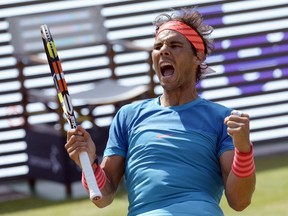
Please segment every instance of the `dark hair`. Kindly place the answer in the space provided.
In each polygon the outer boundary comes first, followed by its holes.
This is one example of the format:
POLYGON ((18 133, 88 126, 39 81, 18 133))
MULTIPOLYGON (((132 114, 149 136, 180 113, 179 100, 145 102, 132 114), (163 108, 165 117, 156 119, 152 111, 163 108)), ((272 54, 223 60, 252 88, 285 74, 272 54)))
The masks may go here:
MULTIPOLYGON (((161 25, 169 21, 174 20, 180 21, 184 23, 192 28, 196 31, 197 31, 200 36, 203 40, 205 49, 205 57, 206 57, 211 54, 214 48, 214 44, 213 39, 209 38, 213 30, 213 28, 203 22, 203 16, 197 11, 195 7, 190 7, 192 8, 183 8, 178 11, 172 10, 172 14, 166 14, 168 13, 158 15, 153 23, 156 27, 156 33, 161 25)), ((196 74, 196 82, 199 82, 202 78, 204 74, 203 74, 205 70, 208 66, 204 64, 200 66, 199 67, 196 74)), ((197 52, 194 46, 190 43, 192 48, 195 53, 197 52)))

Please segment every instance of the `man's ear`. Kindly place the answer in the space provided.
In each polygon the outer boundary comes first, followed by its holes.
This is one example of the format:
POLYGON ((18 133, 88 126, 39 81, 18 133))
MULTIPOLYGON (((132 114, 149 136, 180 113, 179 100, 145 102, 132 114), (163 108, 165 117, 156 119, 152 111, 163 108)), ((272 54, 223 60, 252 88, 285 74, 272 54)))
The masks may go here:
POLYGON ((204 62, 206 58, 206 55, 202 52, 197 52, 196 58, 196 62, 199 66, 202 62, 204 62))

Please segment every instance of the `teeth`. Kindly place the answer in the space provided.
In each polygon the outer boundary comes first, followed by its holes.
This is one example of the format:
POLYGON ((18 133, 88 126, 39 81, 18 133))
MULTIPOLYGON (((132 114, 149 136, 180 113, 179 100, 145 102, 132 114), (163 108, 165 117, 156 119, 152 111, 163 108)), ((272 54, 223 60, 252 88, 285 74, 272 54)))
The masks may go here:
POLYGON ((167 62, 162 62, 164 63, 160 63, 161 68, 162 67, 167 66, 171 66, 173 65, 167 62))

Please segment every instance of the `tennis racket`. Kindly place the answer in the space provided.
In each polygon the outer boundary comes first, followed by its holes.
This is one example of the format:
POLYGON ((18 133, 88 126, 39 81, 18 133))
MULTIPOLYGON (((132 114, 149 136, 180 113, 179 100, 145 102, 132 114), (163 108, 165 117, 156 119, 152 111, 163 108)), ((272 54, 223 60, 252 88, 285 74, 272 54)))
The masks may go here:
MULTIPOLYGON (((53 39, 49 29, 47 25, 41 25, 41 34, 43 43, 48 61, 50 67, 51 73, 57 92, 58 97, 67 120, 72 128, 76 128, 77 124, 76 119, 74 114, 74 110, 72 105, 70 96, 68 90, 67 84, 65 80, 63 71, 53 39)), ((102 195, 98 187, 87 152, 81 152, 79 156, 83 172, 85 176, 89 190, 90 200, 101 199, 102 195)))

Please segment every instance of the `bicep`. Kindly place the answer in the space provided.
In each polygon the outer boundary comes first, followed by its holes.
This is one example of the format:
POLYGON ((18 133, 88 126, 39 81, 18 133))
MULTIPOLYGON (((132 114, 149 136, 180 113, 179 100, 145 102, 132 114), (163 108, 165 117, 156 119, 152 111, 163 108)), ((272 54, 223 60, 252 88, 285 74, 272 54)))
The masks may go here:
POLYGON ((120 181, 123 176, 125 168, 125 158, 121 156, 115 155, 111 156, 109 156, 104 158, 101 164, 101 166, 105 172, 106 176, 112 185, 115 191, 117 190, 118 186, 120 181))
POLYGON ((227 151, 223 153, 220 157, 220 164, 222 173, 222 177, 224 182, 224 186, 225 188, 228 176, 231 170, 231 168, 233 161, 234 154, 234 150, 229 150, 231 151, 227 151))

